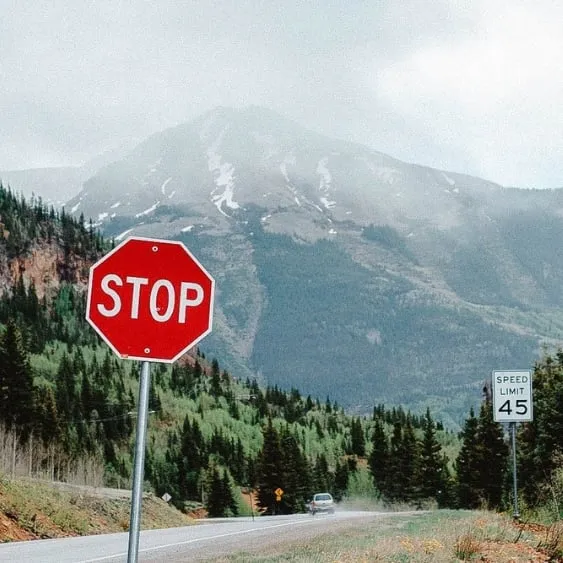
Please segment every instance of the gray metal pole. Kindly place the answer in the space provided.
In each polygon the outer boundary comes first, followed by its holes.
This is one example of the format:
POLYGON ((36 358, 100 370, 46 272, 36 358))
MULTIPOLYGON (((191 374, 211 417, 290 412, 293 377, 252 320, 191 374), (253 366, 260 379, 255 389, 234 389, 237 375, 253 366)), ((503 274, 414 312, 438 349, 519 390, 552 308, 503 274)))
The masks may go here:
POLYGON ((134 459, 134 470, 132 494, 132 501, 130 519, 129 533, 128 556, 127 563, 137 563, 139 542, 140 524, 142 505, 142 494, 144 471, 145 442, 148 414, 148 400, 150 384, 150 362, 143 362, 141 367, 137 422, 136 441, 134 459))
POLYGON ((516 425, 515 421, 510 423, 512 444, 513 468, 513 494, 514 510, 513 517, 518 520, 520 516, 518 506, 517 472, 516 445, 516 425))

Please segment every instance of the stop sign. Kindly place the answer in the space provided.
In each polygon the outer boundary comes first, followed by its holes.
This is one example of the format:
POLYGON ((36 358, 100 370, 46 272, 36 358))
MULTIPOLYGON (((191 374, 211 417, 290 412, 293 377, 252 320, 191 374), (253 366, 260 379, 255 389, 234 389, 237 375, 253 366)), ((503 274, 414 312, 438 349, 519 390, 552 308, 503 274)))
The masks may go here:
POLYGON ((87 302, 86 319, 119 357, 137 360, 163 362, 173 362, 211 331, 214 293, 214 279, 181 242, 137 237, 129 237, 97 262, 90 269, 87 302))

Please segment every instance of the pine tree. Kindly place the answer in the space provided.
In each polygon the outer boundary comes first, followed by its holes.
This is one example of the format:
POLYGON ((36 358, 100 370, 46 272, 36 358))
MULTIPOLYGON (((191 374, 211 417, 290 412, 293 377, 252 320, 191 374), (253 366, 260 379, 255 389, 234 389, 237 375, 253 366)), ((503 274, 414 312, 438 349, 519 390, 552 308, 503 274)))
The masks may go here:
POLYGON ((409 419, 407 419, 399 452, 399 460, 400 473, 397 477, 403 486, 402 493, 402 500, 409 502, 420 501, 419 465, 420 461, 419 445, 414 432, 414 429, 409 419))
POLYGON ((81 389, 80 394, 80 399, 82 407, 82 411, 87 419, 90 415, 91 411, 95 408, 94 397, 90 380, 88 375, 85 370, 83 373, 81 389))
POLYGON ((206 500, 205 504, 209 517, 221 517, 225 515, 226 509, 223 493, 223 481, 216 465, 214 464, 208 469, 205 490, 206 488, 206 500))
POLYGON ((206 497, 205 505, 210 517, 236 516, 238 513, 238 507, 235 501, 230 480, 226 472, 222 475, 216 463, 212 462, 207 472, 205 485, 206 497))
POLYGON ((279 435, 277 431, 273 426, 272 420, 270 417, 267 424, 263 429, 263 447, 258 456, 258 461, 256 470, 257 492, 257 505, 267 514, 276 514, 277 506, 276 496, 274 491, 279 487, 284 489, 284 477, 283 458, 279 435))
POLYGON ((282 450, 284 474, 283 483, 283 487, 284 493, 282 499, 277 505, 281 513, 295 513, 304 511, 308 493, 310 489, 310 470, 305 457, 301 450, 295 437, 290 432, 287 426, 282 432, 280 444, 282 450))
POLYGON ((393 425, 393 430, 390 441, 389 455, 387 467, 388 471, 385 478, 385 498, 391 501, 401 500, 403 497, 403 483, 401 473, 401 452, 403 436, 402 423, 398 420, 393 425))
POLYGON ((559 350, 555 357, 548 355, 543 358, 535 365, 533 373, 534 407, 534 421, 521 424, 518 434, 518 474, 522 491, 528 503, 536 505, 552 495, 551 483, 554 472, 561 468, 561 452, 563 452, 563 351, 559 350))
POLYGON ((56 404, 56 400, 52 389, 48 387, 44 389, 40 389, 36 387, 34 391, 35 396, 34 403, 36 406, 36 413, 34 433, 38 435, 44 443, 58 443, 62 435, 62 430, 58 415, 56 404))
POLYGON ((420 449, 420 471, 419 476, 421 498, 439 498, 440 494, 444 489, 446 485, 447 477, 444 473, 444 466, 441 445, 437 442, 435 425, 430 413, 430 409, 427 409, 424 421, 424 433, 420 449))
POLYGON ((349 469, 348 464, 345 460, 342 464, 339 459, 337 460, 335 470, 333 492, 333 497, 336 502, 340 502, 344 497, 346 493, 348 487, 349 475, 349 469))
POLYGON ((222 484, 222 491, 224 500, 227 510, 227 515, 232 516, 237 516, 239 511, 237 503, 234 495, 232 483, 227 471, 225 471, 223 475, 222 484))
POLYGON ((351 429, 351 447, 352 453, 360 457, 364 457, 366 452, 365 451, 365 439, 361 422, 360 418, 352 418, 351 429))
POLYGON ((500 508, 507 469, 508 447, 505 441, 503 430, 500 424, 494 421, 492 404, 490 400, 485 400, 481 406, 476 440, 478 449, 477 460, 478 464, 479 486, 483 499, 487 504, 489 508, 500 508))
POLYGON ((33 375, 29 360, 29 356, 21 331, 14 320, 10 319, 7 323, 5 331, 0 340, 0 416, 9 426, 14 425, 30 432, 33 421, 34 407, 33 375))
POLYGON ((195 420, 191 424, 187 415, 184 420, 180 442, 180 449, 178 455, 177 462, 179 481, 179 490, 183 499, 195 499, 199 497, 198 484, 201 470, 205 462, 204 441, 200 431, 199 426, 195 420))
POLYGON ((374 428, 372 438, 372 450, 369 457, 369 466, 375 486, 380 493, 385 497, 386 491, 385 485, 388 473, 389 457, 389 449, 388 442, 381 419, 377 418, 374 424, 374 428))
POLYGON ((64 420, 69 421, 73 419, 73 415, 75 403, 75 386, 74 371, 71 360, 67 354, 63 353, 60 361, 56 379, 56 387, 57 409, 59 414, 64 420))
POLYGON ((155 490, 156 495, 160 497, 167 492, 172 498, 171 502, 179 508, 183 508, 184 500, 181 496, 178 485, 179 481, 178 467, 174 460, 175 454, 173 446, 169 446, 164 455, 164 458, 158 456, 150 447, 147 452, 145 478, 151 482, 155 490))
POLYGON ((455 464, 457 479, 457 497, 458 503, 461 508, 478 508, 480 501, 479 478, 479 467, 477 445, 477 439, 478 421, 475 416, 473 408, 471 408, 469 415, 465 422, 464 427, 460 435, 462 441, 462 445, 455 464))
POLYGON ((210 392, 211 396, 215 397, 219 397, 222 393, 221 380, 220 373, 220 369, 218 361, 215 358, 212 362, 211 385, 210 392))
POLYGON ((313 486, 315 491, 324 492, 329 492, 332 490, 333 476, 329 470, 328 463, 325 454, 320 454, 317 458, 313 470, 313 486))

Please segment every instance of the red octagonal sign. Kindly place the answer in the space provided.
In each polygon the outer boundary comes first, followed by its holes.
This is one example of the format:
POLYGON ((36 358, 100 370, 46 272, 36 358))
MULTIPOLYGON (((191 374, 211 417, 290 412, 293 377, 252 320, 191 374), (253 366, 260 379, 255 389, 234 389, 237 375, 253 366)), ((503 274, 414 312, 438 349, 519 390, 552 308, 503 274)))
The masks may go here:
POLYGON ((212 330, 212 321, 214 290, 214 279, 181 242, 135 237, 129 237, 91 267, 89 279, 86 316, 87 320, 119 357, 137 360, 163 362, 174 362, 212 330))

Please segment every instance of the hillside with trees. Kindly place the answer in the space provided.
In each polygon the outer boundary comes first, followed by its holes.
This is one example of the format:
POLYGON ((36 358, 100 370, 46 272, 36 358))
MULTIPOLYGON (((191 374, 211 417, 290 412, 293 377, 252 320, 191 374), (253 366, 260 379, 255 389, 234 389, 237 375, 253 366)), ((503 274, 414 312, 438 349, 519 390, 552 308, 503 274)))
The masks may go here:
MULTIPOLYGON (((252 492, 262 513, 273 514, 303 512, 313 492, 330 491, 337 501, 359 497, 375 499, 387 504, 473 508, 481 506, 502 509, 510 504, 507 439, 503 427, 493 421, 491 403, 485 399, 477 416, 471 411, 459 436, 444 427, 428 410, 422 415, 374 401, 373 412, 361 416, 348 414, 335 401, 302 395, 298 389, 259 385, 253 378, 243 380, 221 368, 220 361, 195 350, 173 365, 155 364, 152 368, 144 487, 159 496, 168 493, 173 504, 182 510, 201 502, 210 516, 238 515, 246 510, 242 495, 252 492), (274 492, 278 487, 285 492, 279 501, 274 492)), ((0 186, 0 218, 5 234, 0 240, 0 263, 7 265, 2 277, 9 280, 0 298, 0 473, 123 488, 130 487, 139 373, 139 363, 116 358, 86 322, 84 285, 89 265, 112 246, 90 226, 47 208, 40 201, 29 203, 0 186), (27 264, 28 274, 41 251, 54 245, 62 259, 58 280, 34 280, 12 264, 27 264)), ((525 476, 525 499, 532 507, 544 502, 550 492, 560 495, 563 400, 563 354, 547 358, 535 367, 536 421, 520 426, 520 469, 525 476)))

